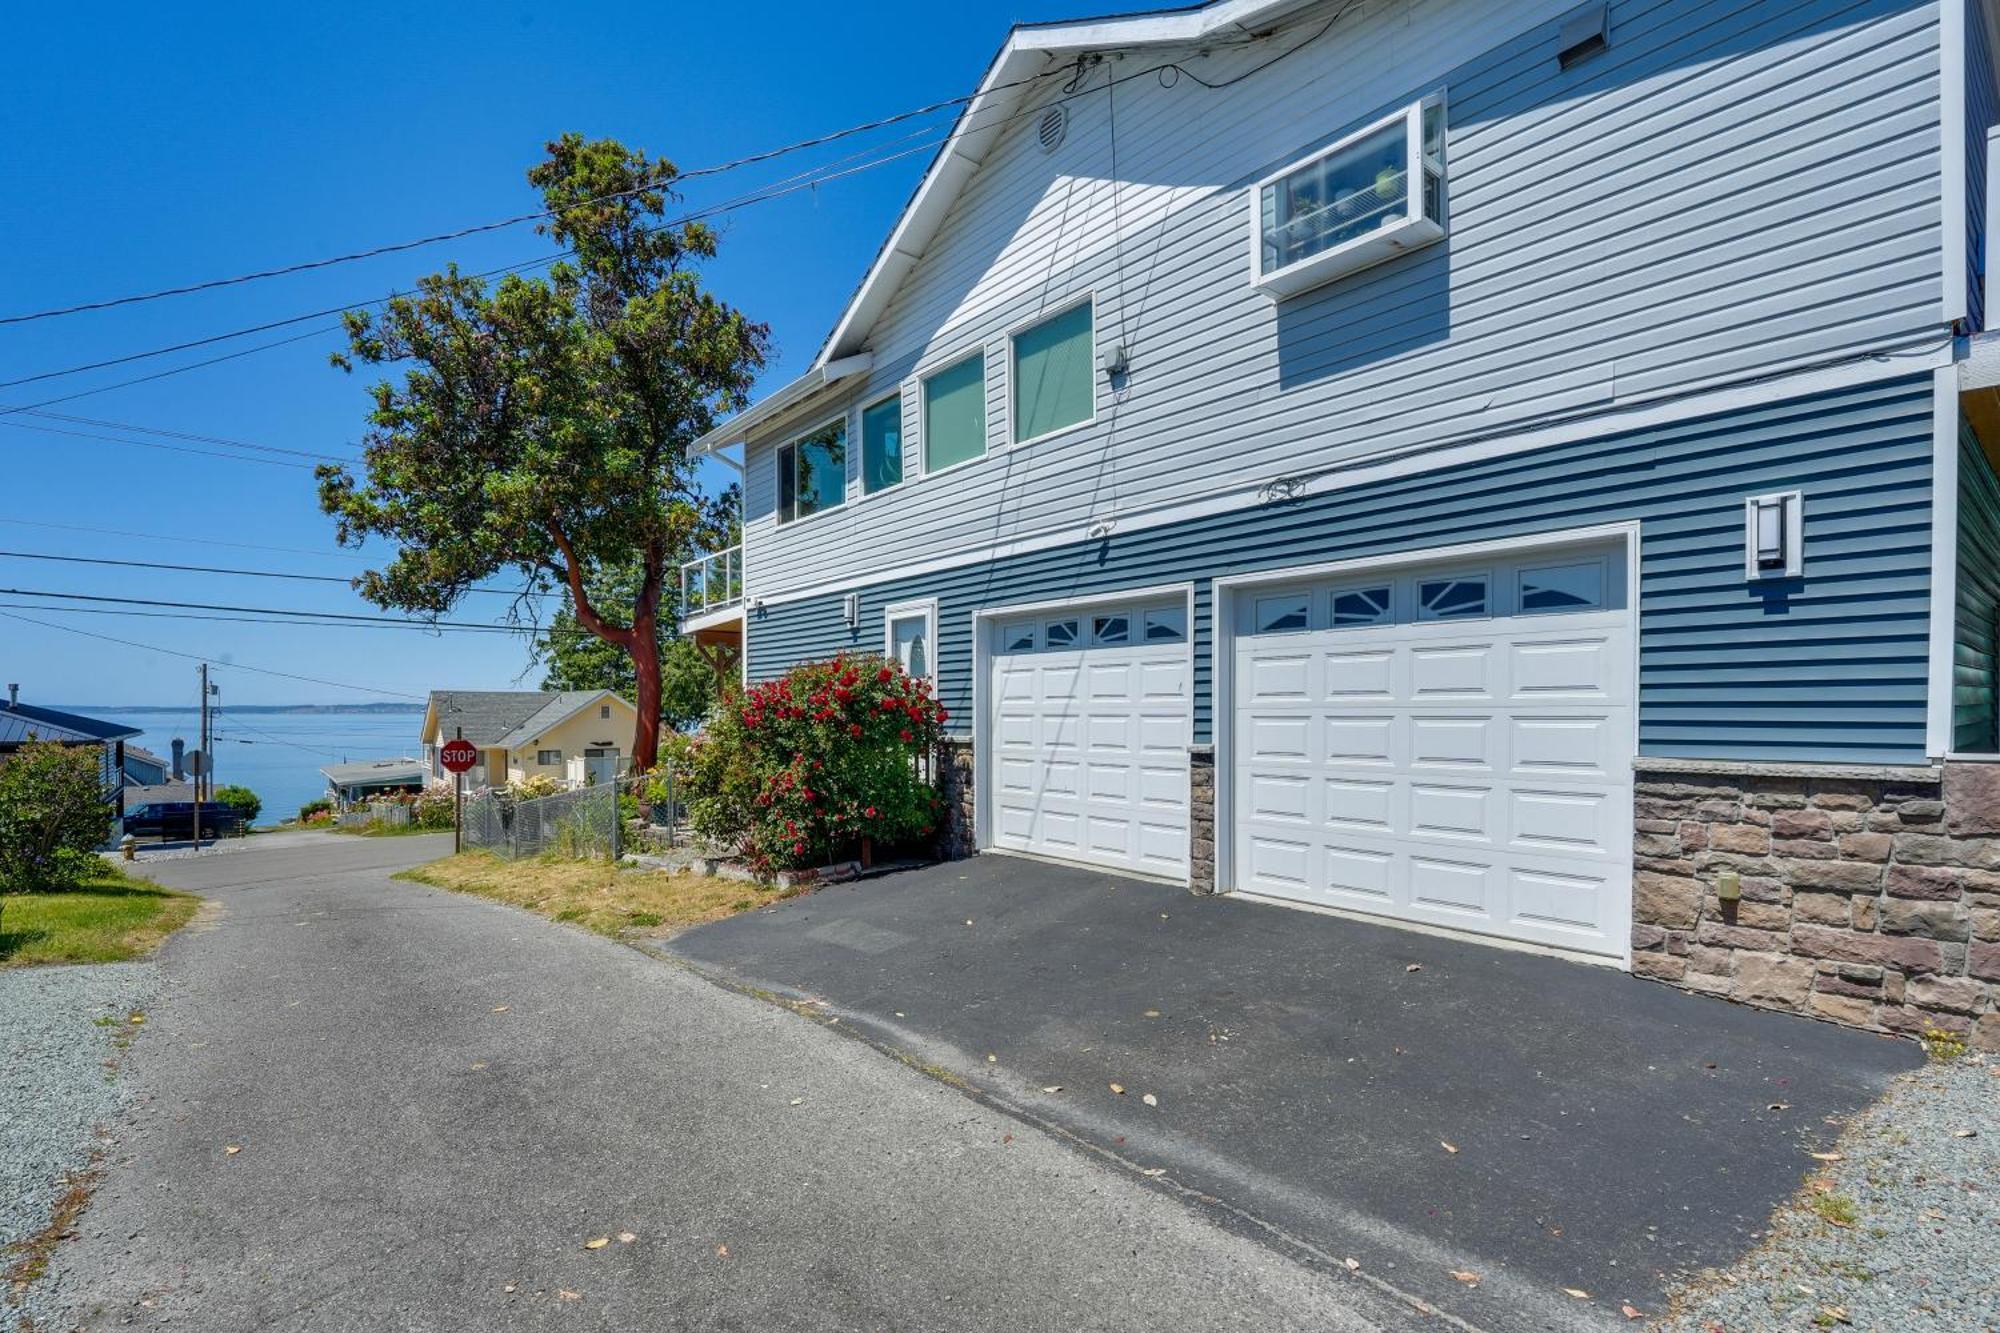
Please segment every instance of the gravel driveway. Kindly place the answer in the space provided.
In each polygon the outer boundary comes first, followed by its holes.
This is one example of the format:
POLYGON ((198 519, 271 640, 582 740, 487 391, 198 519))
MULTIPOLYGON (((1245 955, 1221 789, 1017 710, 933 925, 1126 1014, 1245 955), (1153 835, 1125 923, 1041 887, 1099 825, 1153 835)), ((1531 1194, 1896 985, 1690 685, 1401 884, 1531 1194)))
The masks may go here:
POLYGON ((158 988, 157 964, 141 963, 30 968, 0 972, 0 1180, 7 1184, 0 1192, 0 1266, 11 1278, 0 1292, 0 1333, 12 1333, 37 1312, 37 1286, 16 1290, 10 1274, 26 1256, 17 1246, 47 1229, 58 1201, 99 1148, 98 1130, 116 1119, 126 1092, 108 1067, 120 1054, 130 1015, 144 1012, 158 988))
POLYGON ((2000 1329, 2000 1074, 2000 1064, 1973 1059, 1922 1069, 1898 1079, 1890 1094, 1856 1122, 1837 1147, 1842 1157, 1814 1175, 1799 1203, 1780 1212, 1766 1243, 1725 1272, 1709 1274, 1679 1301, 1680 1316, 1662 1327, 1675 1333, 1826 1328, 1960 1330, 1970 1333, 2000 1329))

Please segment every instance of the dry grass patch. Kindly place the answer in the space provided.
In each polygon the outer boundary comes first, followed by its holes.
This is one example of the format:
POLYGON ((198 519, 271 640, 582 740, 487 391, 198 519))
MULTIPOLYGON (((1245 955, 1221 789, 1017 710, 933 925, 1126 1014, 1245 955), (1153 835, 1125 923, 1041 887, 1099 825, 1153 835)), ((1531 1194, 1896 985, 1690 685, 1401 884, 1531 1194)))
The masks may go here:
POLYGON ((162 888, 109 866, 73 890, 0 895, 0 968, 48 964, 70 964, 126 961, 150 954, 166 936, 187 923, 199 905, 198 897, 162 888))
POLYGON ((646 868, 619 868, 603 860, 574 861, 549 858, 509 861, 486 852, 465 852, 399 873, 398 878, 505 902, 612 937, 638 933, 667 934, 754 908, 782 896, 778 890, 716 877, 666 873, 646 868))

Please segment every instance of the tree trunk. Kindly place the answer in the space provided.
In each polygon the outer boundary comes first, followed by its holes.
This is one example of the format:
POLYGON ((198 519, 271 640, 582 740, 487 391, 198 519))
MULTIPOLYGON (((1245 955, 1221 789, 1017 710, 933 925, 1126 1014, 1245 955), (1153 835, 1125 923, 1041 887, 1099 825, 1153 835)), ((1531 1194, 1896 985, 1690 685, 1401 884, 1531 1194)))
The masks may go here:
POLYGON ((657 762, 663 689, 661 664, 654 615, 647 614, 638 618, 626 646, 635 668, 637 717, 631 769, 635 773, 651 770, 657 762))

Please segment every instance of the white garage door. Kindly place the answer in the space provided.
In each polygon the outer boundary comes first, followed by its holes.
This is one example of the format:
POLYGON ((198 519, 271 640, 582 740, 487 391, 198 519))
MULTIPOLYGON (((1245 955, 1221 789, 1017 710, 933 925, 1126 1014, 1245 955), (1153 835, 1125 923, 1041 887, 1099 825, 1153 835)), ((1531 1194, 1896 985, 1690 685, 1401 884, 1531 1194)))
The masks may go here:
POLYGON ((1622 546, 1241 592, 1234 599, 1233 825, 1235 888, 1255 893, 1623 958, 1630 930, 1634 645, 1622 546))
POLYGON ((1096 608, 997 621, 986 631, 993 635, 987 697, 991 709, 986 791, 991 793, 991 846, 1178 879, 1188 874, 1189 834, 1188 746, 1191 733, 1191 672, 1184 601, 1170 604, 1096 608))

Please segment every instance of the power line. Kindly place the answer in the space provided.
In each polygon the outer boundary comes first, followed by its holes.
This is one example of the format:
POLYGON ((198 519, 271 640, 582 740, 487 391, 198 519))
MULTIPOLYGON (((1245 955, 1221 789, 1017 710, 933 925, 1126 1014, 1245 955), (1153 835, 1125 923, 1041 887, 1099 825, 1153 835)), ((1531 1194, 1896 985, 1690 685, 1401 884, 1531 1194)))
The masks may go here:
POLYGON ((323 550, 237 542, 175 534, 164 534, 31 520, 9 516, 0 516, 0 523, 98 535, 201 545, 312 556, 323 559, 338 558, 323 550))
MULTIPOLYGON (((424 701, 426 696, 281 671, 232 662, 215 665, 220 669, 241 671, 390 697, 424 701)), ((132 641, 64 625, 50 623, 0 610, 0 617, 48 629, 56 630, 140 650, 197 661, 213 661, 209 657, 132 641)))
MULTIPOLYGON (((296 335, 141 376, 26 404, 0 406, 0 416, 24 413, 126 387, 146 383, 341 331, 344 326, 334 323, 296 335)), ((770 190, 729 200, 661 224, 661 228, 682 225, 829 183, 936 147, 936 140, 865 162, 842 171, 798 178, 770 190)), ((485 277, 521 271, 555 262, 569 252, 471 275, 485 277)), ((352 303, 341 310, 378 306, 409 292, 396 292, 389 297, 352 303)), ((246 332, 242 330, 201 340, 203 344, 224 340, 246 332)), ((90 367, 79 367, 34 378, 51 378, 90 367)), ((144 353, 118 360, 135 360, 154 353, 144 353)), ((279 321, 292 324, 299 320, 279 321)))
POLYGON ((442 625, 435 628, 423 622, 388 620, 357 622, 311 618, 309 613, 281 616, 209 614, 191 611, 159 611, 121 607, 54 605, 20 602, 0 602, 0 607, 70 615, 92 615, 180 621, 349 630, 419 631, 436 637, 473 634, 531 634, 542 637, 566 634, 572 638, 595 637, 581 629, 566 630, 555 626, 486 627, 442 625))
POLYGON ((306 451, 184 430, 60 413, 35 410, 23 415, 75 425, 139 433, 197 443, 213 444, 231 448, 317 459, 339 458, 343 456, 320 452, 306 451))
MULTIPOLYGON (((0 425, 42 433, 155 450, 312 471, 317 465, 283 459, 173 444, 162 441, 133 440, 92 432, 0 419, 0 425)), ((352 461, 328 459, 327 461, 352 461)))
MULTIPOLYGON (((351 577, 307 574, 171 563, 0 550, 0 558, 196 573, 337 584, 352 587, 351 577)), ((559 595, 553 590, 537 591, 471 587, 465 592, 535 599, 559 595)))
MULTIPOLYGON (((544 209, 348 253, 162 289, 28 313, 0 317, 0 327, 145 302, 310 271, 411 250, 558 216, 557 210, 544 209)), ((579 209, 669 187, 676 182, 718 175, 969 103, 979 95, 978 90, 909 110, 719 164, 678 173, 672 181, 636 187, 578 201, 573 207, 579 209)), ((1052 76, 1061 70, 1047 70, 990 90, 1019 86, 1052 76)))
POLYGON ((171 600, 0 587, 0 595, 135 606, 262 615, 276 617, 303 617, 360 624, 387 624, 426 629, 468 629, 514 633, 535 632, 538 626, 486 622, 416 621, 400 618, 304 609, 258 607, 171 600))

